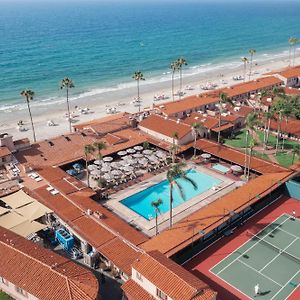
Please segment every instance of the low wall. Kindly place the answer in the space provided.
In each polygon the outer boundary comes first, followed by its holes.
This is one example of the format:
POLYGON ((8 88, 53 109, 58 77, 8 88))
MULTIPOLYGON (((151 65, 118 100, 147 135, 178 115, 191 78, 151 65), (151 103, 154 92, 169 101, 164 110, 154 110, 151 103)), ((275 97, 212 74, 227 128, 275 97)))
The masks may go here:
POLYGON ((295 199, 300 201, 300 183, 293 180, 289 180, 285 185, 286 186, 286 190, 289 196, 295 199))

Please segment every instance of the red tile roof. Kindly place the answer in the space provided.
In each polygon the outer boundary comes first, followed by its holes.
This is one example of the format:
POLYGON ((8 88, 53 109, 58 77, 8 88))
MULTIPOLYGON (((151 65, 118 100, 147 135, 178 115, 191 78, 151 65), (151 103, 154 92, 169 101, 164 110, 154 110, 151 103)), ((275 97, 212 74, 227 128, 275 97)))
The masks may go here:
POLYGON ((224 222, 228 217, 228 215, 224 216, 224 208, 228 211, 233 211, 238 212, 258 201, 260 197, 263 197, 278 187, 279 184, 282 184, 291 178, 293 172, 283 172, 277 173, 267 174, 257 177, 241 187, 231 192, 198 210, 177 223, 170 229, 164 231, 155 237, 143 244, 142 247, 145 251, 157 250, 163 253, 169 257, 175 254, 192 243, 192 241, 200 238, 199 230, 203 230, 207 233, 210 232, 224 222))
POLYGON ((99 286, 96 278, 91 272, 67 259, 37 245, 10 231, 0 227, 0 253, 5 254, 0 256, 0 276, 38 298, 45 300, 55 300, 59 299, 64 300, 91 300, 97 298, 99 286))
POLYGON ((300 95, 300 89, 294 88, 290 88, 291 87, 287 88, 284 88, 285 93, 288 95, 300 95))
POLYGON ((218 126, 219 121, 217 117, 209 116, 194 112, 190 116, 185 118, 183 121, 185 123, 191 126, 194 123, 198 123, 202 124, 205 128, 210 129, 214 128, 214 127, 218 126))
POLYGON ((132 268, 139 272, 144 277, 152 283, 158 288, 170 297, 170 299, 179 300, 192 300, 190 299, 204 300, 215 299, 216 295, 216 292, 209 288, 209 286, 200 280, 198 278, 158 251, 152 251, 141 255, 132 265, 132 268))
POLYGON ((153 114, 143 120, 139 123, 139 127, 142 131, 144 127, 145 128, 150 130, 161 134, 172 138, 174 133, 177 132, 178 134, 179 139, 183 138, 185 136, 190 133, 191 133, 191 127, 181 122, 177 123, 175 120, 171 119, 167 119, 163 117, 158 115, 153 114))
POLYGON ((5 146, 1 146, 3 147, 0 147, 0 158, 10 155, 11 155, 11 151, 5 146))
POLYGON ((294 67, 288 68, 285 70, 279 72, 278 74, 286 78, 289 78, 300 77, 300 66, 296 66, 294 67))
MULTIPOLYGON (((296 119, 288 118, 290 119, 283 119, 281 123, 281 132, 291 134, 300 137, 300 120, 296 119)), ((272 119, 270 124, 270 128, 275 131, 277 131, 278 125, 278 123, 275 115, 275 119, 272 119)))
POLYGON ((195 95, 187 97, 181 100, 170 102, 164 103, 160 105, 157 105, 156 108, 161 111, 164 115, 171 116, 177 114, 175 113, 179 113, 190 110, 199 109, 203 106, 206 105, 216 103, 220 100, 218 100, 218 95, 216 95, 212 96, 208 94, 198 94, 200 95, 195 95))
POLYGON ((137 283, 134 280, 130 279, 121 286, 122 289, 130 300, 155 300, 156 298, 151 295, 145 290, 137 283))
MULTIPOLYGON (((201 139, 196 142, 196 146, 198 149, 211 154, 225 160, 230 161, 243 167, 244 166, 245 154, 240 151, 224 145, 221 145, 215 142, 205 139, 201 139)), ((279 164, 272 163, 256 157, 251 157, 251 169, 262 174, 267 173, 272 173, 286 171, 287 169, 278 165, 279 164)))
POLYGON ((222 125, 219 127, 213 128, 212 131, 217 132, 221 132, 230 128, 233 128, 234 126, 233 124, 229 123, 227 124, 222 125))

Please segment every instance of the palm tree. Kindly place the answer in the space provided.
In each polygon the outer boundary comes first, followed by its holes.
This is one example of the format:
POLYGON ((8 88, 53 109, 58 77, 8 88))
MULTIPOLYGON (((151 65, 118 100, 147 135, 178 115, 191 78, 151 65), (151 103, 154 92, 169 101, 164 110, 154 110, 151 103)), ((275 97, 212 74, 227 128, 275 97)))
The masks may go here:
POLYGON ((255 147, 255 141, 252 137, 249 144, 250 153, 249 151, 249 162, 247 175, 247 179, 248 181, 250 176, 251 162, 252 156, 254 145, 255 147))
POLYGON ((135 71, 132 77, 135 81, 136 79, 137 85, 137 99, 139 106, 138 105, 139 109, 139 113, 140 111, 140 106, 141 108, 140 101, 140 81, 145 81, 145 79, 143 73, 140 71, 135 71))
MULTIPOLYGON (((245 160, 244 175, 247 177, 250 171, 250 161, 247 164, 248 158, 248 139, 249 133, 251 136, 251 138, 250 143, 252 139, 253 140, 254 140, 252 136, 251 131, 254 130, 255 126, 259 125, 260 123, 257 113, 253 112, 247 115, 245 123, 246 123, 246 141, 245 146, 246 144, 245 151, 245 160), (247 170, 248 168, 248 172, 247 170)), ((250 160, 250 156, 249 155, 249 160, 250 160)), ((250 148, 250 145, 249 146, 250 148)))
POLYGON ((295 38, 291 37, 288 39, 289 49, 289 67, 291 66, 292 58, 292 54, 293 40, 295 38))
POLYGON ((172 216, 173 196, 173 191, 175 187, 178 191, 182 199, 186 198, 185 197, 184 192, 182 185, 178 182, 178 179, 182 179, 186 181, 191 183, 195 189, 197 188, 197 184, 190 178, 188 177, 183 169, 185 165, 184 163, 179 163, 175 164, 172 164, 167 172, 167 179, 169 183, 170 191, 170 196, 169 200, 170 208, 170 229, 172 226, 172 216))
POLYGON ((264 113, 265 122, 264 139, 263 141, 264 145, 264 149, 267 149, 268 142, 269 140, 269 136, 270 130, 271 120, 274 119, 274 113, 272 107, 269 111, 264 113))
MULTIPOLYGON (((98 160, 102 160, 102 156, 101 151, 105 149, 106 149, 106 145, 105 142, 99 141, 100 142, 95 142, 93 145, 93 146, 95 150, 96 152, 97 150, 97 156, 98 160)), ((99 168, 99 185, 103 184, 101 182, 101 168, 99 168)))
POLYGON ((218 136, 218 143, 220 143, 221 131, 220 132, 221 122, 222 105, 223 104, 227 104, 228 102, 231 106, 232 103, 230 99, 228 97, 226 93, 221 92, 219 95, 219 118, 218 129, 219 127, 218 136))
POLYGON ((296 45, 298 42, 299 41, 298 38, 294 37, 290 37, 288 41, 290 45, 290 53, 289 58, 290 56, 290 62, 289 66, 291 65, 291 61, 293 62, 292 65, 293 67, 295 63, 295 55, 296 49, 296 45), (292 47, 293 49, 293 61, 291 58, 292 54, 291 51, 292 53, 292 47))
POLYGON ((71 119, 70 111, 69 98, 69 91, 70 89, 75 87, 74 83, 73 82, 70 78, 66 77, 60 83, 60 89, 66 89, 66 93, 67 107, 68 115, 69 127, 69 131, 72 132, 71 119))
POLYGON ((34 92, 34 91, 27 89, 29 90, 24 90, 19 94, 24 97, 25 97, 27 105, 32 127, 33 137, 34 142, 36 142, 36 136, 33 121, 32 115, 30 107, 30 101, 33 100, 34 92))
POLYGON ((172 73, 172 97, 173 101, 175 100, 174 97, 174 77, 176 72, 179 68, 178 67, 177 61, 173 62, 172 62, 170 66, 172 73))
POLYGON ((251 49, 249 50, 250 58, 250 64, 249 77, 249 81, 250 81, 252 73, 253 58, 253 56, 256 52, 256 51, 255 49, 251 49))
POLYGON ((94 146, 90 144, 88 144, 84 146, 84 150, 86 166, 87 178, 87 182, 89 188, 90 186, 90 176, 88 168, 88 158, 89 154, 93 153, 95 150, 94 146))
POLYGON ((180 86, 179 99, 181 98, 182 88, 182 70, 183 66, 186 66, 187 64, 187 62, 185 58, 181 57, 177 59, 176 63, 180 73, 180 86))
POLYGON ((194 157, 196 157, 196 143, 198 134, 203 130, 204 126, 201 124, 196 122, 191 125, 193 131, 194 139, 194 157))
POLYGON ((153 201, 151 202, 151 206, 154 208, 155 212, 156 229, 156 236, 158 233, 158 214, 160 214, 160 206, 161 206, 163 202, 161 199, 157 199, 159 200, 153 201))
POLYGON ((176 144, 176 140, 178 140, 179 136, 178 132, 174 132, 172 135, 173 141, 171 149, 172 161, 172 163, 175 163, 175 156, 177 152, 178 148, 178 145, 176 144))
POLYGON ((244 83, 246 79, 246 74, 247 64, 249 61, 247 57, 242 57, 242 59, 241 59, 244 65, 244 71, 243 75, 244 81, 243 79, 244 83))
POLYGON ((294 145, 292 152, 293 152, 292 165, 294 164, 296 153, 299 157, 300 153, 300 146, 299 144, 295 144, 297 145, 294 145))

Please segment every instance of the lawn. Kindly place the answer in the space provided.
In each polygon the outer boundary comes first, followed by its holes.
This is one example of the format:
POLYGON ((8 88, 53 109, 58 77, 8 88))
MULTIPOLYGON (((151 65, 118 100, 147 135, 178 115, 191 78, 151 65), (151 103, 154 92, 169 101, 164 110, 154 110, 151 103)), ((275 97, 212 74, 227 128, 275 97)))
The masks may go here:
MULTIPOLYGON (((276 159, 280 165, 287 167, 288 167, 293 164, 293 154, 291 153, 279 153, 277 154, 276 155, 276 159)), ((294 163, 295 163, 300 160, 300 157, 297 155, 295 155, 294 163)))
MULTIPOLYGON (((239 148, 245 148, 246 146, 246 135, 245 130, 241 130, 240 132, 235 135, 235 137, 231 138, 225 139, 224 144, 232 147, 239 148)), ((248 138, 248 147, 250 143, 250 138, 248 138)))
POLYGON ((6 294, 2 291, 0 291, 0 300, 13 300, 13 298, 6 294))
MULTIPOLYGON (((289 140, 285 140, 284 145, 284 149, 293 149, 295 145, 298 145, 298 142, 296 142, 289 140)), ((276 146, 276 142, 277 140, 276 136, 270 134, 269 136, 268 145, 274 147, 276 146)), ((262 142, 263 144, 264 134, 264 133, 260 131, 257 131, 257 136, 258 134, 259 138, 262 142)), ((280 148, 282 144, 282 140, 280 140, 279 144, 280 148)))
POLYGON ((257 157, 265 160, 269 160, 269 158, 267 154, 256 151, 253 151, 253 155, 257 157))

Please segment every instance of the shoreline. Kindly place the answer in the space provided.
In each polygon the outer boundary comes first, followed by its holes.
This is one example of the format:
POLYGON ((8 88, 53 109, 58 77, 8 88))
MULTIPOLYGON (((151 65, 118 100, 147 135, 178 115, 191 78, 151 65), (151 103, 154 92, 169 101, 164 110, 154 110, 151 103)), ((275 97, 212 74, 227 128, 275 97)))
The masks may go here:
MULTIPOLYGON (((83 108, 87 107, 94 113, 84 114, 80 115, 73 124, 99 118, 107 115, 106 110, 108 106, 112 107, 116 107, 118 112, 126 111, 131 113, 139 111, 137 107, 130 103, 137 93, 134 81, 131 86, 78 98, 71 99, 70 103, 71 111, 75 111, 75 106, 83 108), (121 101, 124 105, 118 106, 121 101)), ((61 103, 43 103, 42 101, 31 107, 37 140, 42 140, 60 135, 68 132, 68 123, 65 118, 66 108, 66 100, 62 98, 61 103), (53 120, 57 126, 47 126, 47 120, 53 120)), ((206 92, 199 87, 209 82, 217 83, 219 87, 229 86, 243 81, 233 81, 232 76, 239 75, 243 75, 243 65, 237 62, 236 66, 228 67, 233 62, 224 62, 223 64, 197 74, 190 75, 184 74, 183 79, 183 88, 187 85, 194 87, 194 90, 183 90, 187 93, 183 97, 206 92), (225 75, 220 78, 220 74, 225 75), (225 84, 220 81, 227 82, 225 84)), ((0 111, 0 117, 1 121, 0 128, 1 133, 9 133, 13 135, 15 139, 28 137, 32 141, 32 133, 27 109, 23 109, 10 112, 0 111), (17 128, 17 121, 23 120, 28 131, 20 132, 17 128)), ((154 103, 161 103, 172 100, 171 95, 171 79, 153 82, 152 78, 147 82, 141 82, 140 89, 142 101, 141 106, 141 110, 145 107, 149 107, 153 102, 153 96, 163 94, 170 97, 163 101, 157 101, 154 103)), ((264 61, 259 58, 253 59, 253 74, 251 80, 260 77, 265 73, 288 66, 288 55, 283 55, 275 54, 264 61)), ((179 90, 179 78, 175 79, 175 91, 179 90)), ((298 55, 295 60, 295 65, 300 64, 300 56, 298 55)), ((164 75, 171 77, 171 73, 164 75)), ((175 97, 176 101, 179 98, 175 97)))

